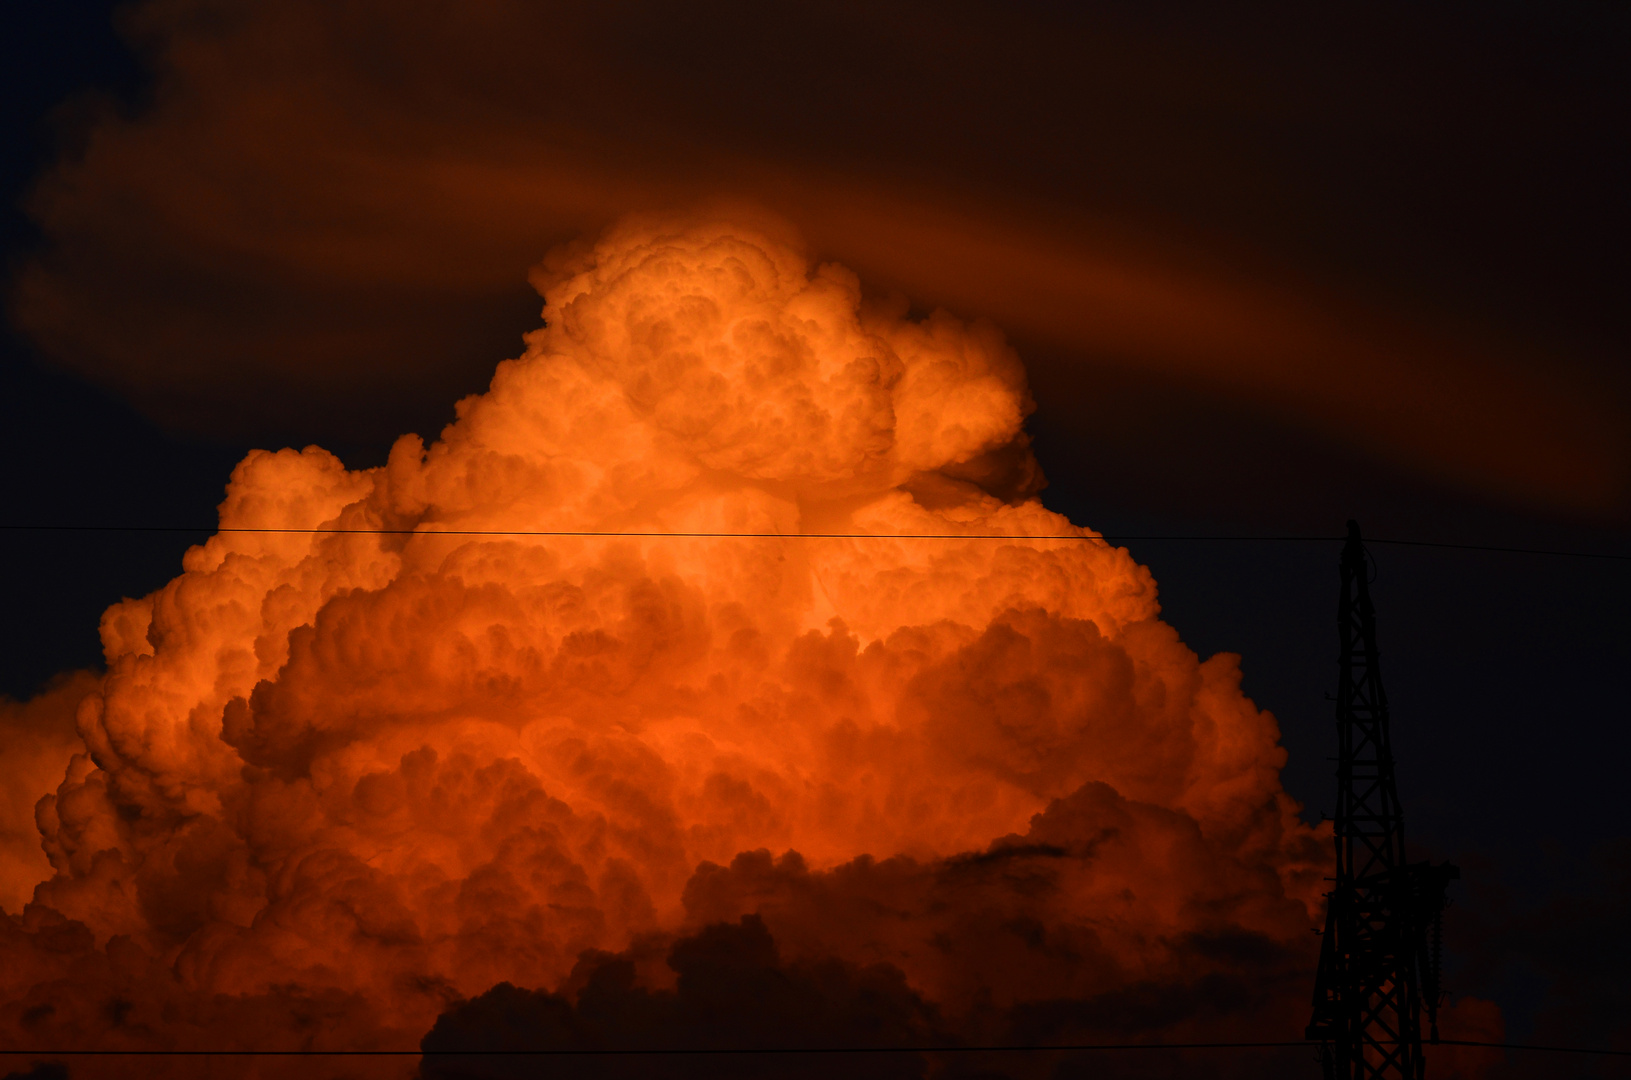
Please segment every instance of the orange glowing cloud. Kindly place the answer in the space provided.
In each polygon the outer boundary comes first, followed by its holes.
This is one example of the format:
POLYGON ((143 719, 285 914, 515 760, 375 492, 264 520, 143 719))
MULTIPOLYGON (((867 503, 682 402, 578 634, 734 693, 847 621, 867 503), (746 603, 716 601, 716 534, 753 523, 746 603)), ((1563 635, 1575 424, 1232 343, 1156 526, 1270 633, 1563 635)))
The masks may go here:
POLYGON ((751 970, 832 987, 838 1005, 869 986, 923 1022, 1005 1035, 1028 1016, 1051 1037, 1129 1024, 1141 1032, 1198 1034, 1294 1026, 1303 1007, 1327 848, 1280 787, 1276 722, 1242 695, 1236 657, 1198 658, 1160 618, 1154 580, 1130 555, 1040 505, 1022 426, 1029 404, 1021 363, 995 328, 938 312, 917 320, 867 302, 848 269, 810 262, 785 229, 705 215, 632 219, 537 270, 547 321, 432 444, 404 435, 383 467, 352 472, 321 448, 250 453, 233 473, 217 536, 186 552, 183 574, 150 596, 113 605, 102 620, 107 676, 75 688, 80 746, 36 809, 50 870, 22 912, 5 915, 0 1031, 4 1044, 411 1046, 425 1033, 481 1024, 483 993, 508 982, 546 1009, 572 1009, 591 984, 632 1008, 686 1008, 712 948, 749 950, 751 970), (1105 1004, 1119 994, 1164 1002, 1128 1019, 1105 1004), (1025 483, 987 483, 993 461, 1025 483))
POLYGON ((81 747, 73 722, 78 703, 96 688, 96 679, 87 673, 78 672, 60 677, 31 701, 20 703, 0 698, 0 768, 7 780, 0 788, 0 909, 18 912, 31 897, 34 886, 52 872, 41 848, 35 809, 41 794, 56 787, 69 757, 81 747))

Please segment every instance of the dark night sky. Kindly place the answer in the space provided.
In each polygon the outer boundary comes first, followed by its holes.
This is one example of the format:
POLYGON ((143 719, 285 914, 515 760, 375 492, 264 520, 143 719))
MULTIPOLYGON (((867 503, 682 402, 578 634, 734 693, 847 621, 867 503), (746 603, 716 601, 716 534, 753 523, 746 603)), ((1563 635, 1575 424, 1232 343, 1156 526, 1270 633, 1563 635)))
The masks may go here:
MULTIPOLYGON (((1108 534, 1339 534, 1350 516, 1374 536, 1631 555, 1631 321, 1627 321, 1631 13, 1612 5, 1374 6, 1337 12, 1258 4, 1250 15, 1169 5, 1077 12, 1074 5, 781 6, 571 7, 502 34, 505 5, 483 5, 446 41, 407 19, 372 26, 364 4, 314 31, 293 14, 259 36, 227 19, 185 27, 168 15, 114 30, 109 4, 12 3, 4 19, 4 237, 14 285, 2 360, 5 523, 209 524, 232 463, 249 447, 320 441, 357 466, 378 463, 396 432, 434 430, 537 320, 525 265, 606 216, 596 199, 570 194, 584 177, 640 203, 711 189, 750 194, 802 221, 816 247, 923 301, 997 319, 1030 365, 1038 408, 1031 424, 1053 507, 1108 534), (1085 316, 1009 298, 975 259, 938 277, 854 240, 860 227, 785 175, 831 175, 833 190, 954 207, 950 217, 1033 243, 1036 221, 1058 220, 1071 251, 1104 249, 1198 287, 1237 281, 1333 318, 1312 340, 1367 343, 1303 382, 1255 356, 1257 329, 1191 359, 1149 335, 1098 336, 1085 316), (505 202, 447 211, 433 166, 451 161, 539 176, 544 209, 508 227, 505 202), (309 123, 278 95, 311 91, 335 103, 309 123), (356 129, 371 134, 354 176, 334 165, 356 129), (1403 358, 1372 386, 1366 355, 1403 358), (58 160, 54 196, 26 201, 58 160), (528 159, 530 132, 555 155, 528 159), (389 392, 357 394, 383 370, 389 392), (400 177, 367 198, 366 178, 400 177), (1430 392, 1443 415, 1412 408, 1430 392)), ((1578 928, 1622 914, 1631 816, 1624 794, 1631 562, 1375 546, 1377 601, 1408 823, 1415 840, 1468 867, 1451 928, 1465 990, 1499 997, 1522 1036, 1536 1013, 1588 992, 1603 947, 1578 928), (1553 934, 1544 913, 1568 910, 1576 936, 1553 934)), ((1159 542, 1130 544, 1160 581, 1167 618, 1197 651, 1242 653, 1247 692, 1284 726, 1287 788, 1314 812, 1329 805, 1337 543, 1159 542)), ((3 693, 25 697, 57 671, 97 663, 96 618, 111 600, 152 590, 178 572, 185 535, 7 532, 3 693)))

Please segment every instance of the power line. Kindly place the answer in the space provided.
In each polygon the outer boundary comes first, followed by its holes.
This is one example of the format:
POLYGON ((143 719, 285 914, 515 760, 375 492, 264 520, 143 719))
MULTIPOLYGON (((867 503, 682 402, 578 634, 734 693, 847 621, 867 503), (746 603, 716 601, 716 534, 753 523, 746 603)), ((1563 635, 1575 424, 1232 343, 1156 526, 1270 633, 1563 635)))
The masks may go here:
POLYGON ((1366 537, 1366 544, 1387 544, 1391 545, 1518 554, 1546 555, 1579 558, 1631 561, 1631 554, 1568 551, 1564 550, 1464 544, 1403 539, 1389 539, 1366 537))
MULTIPOLYGON (((0 530, 13 532, 168 533, 303 535, 391 535, 412 536, 679 539, 839 539, 940 540, 1149 542, 1153 541, 1341 543, 1344 537, 1312 535, 1079 534, 943 533, 881 533, 825 532, 789 533, 753 531, 528 530, 316 527, 308 528, 37 524, 0 524, 0 530)), ((1626 554, 1369 537, 1365 543, 1455 550, 1631 561, 1631 554, 1626 554)))
POLYGON ((124 1050, 2 1051, 7 1054, 49 1056, 206 1056, 210 1055, 295 1057, 302 1056, 383 1057, 420 1056, 628 1056, 702 1055, 707 1056, 906 1053, 975 1053, 1110 1050, 1181 1050, 1307 1047, 1313 1045, 1304 1041, 1276 1042, 1221 1042, 1048 1045, 852 1047, 624 1048, 474 1049, 282 1050, 124 1050))
MULTIPOLYGON (((1319 1044, 1305 1040, 1286 1041, 1228 1041, 1172 1043, 1105 1043, 963 1046, 783 1047, 628 1048, 414 1049, 60 1049, 0 1049, 0 1055, 47 1057, 181 1056, 268 1057, 410 1057, 489 1056, 704 1056, 908 1053, 924 1054, 1249 1049, 1313 1048, 1319 1044)), ((1431 1045, 1523 1051, 1631 1057, 1631 1050, 1448 1039, 1441 1039, 1431 1045)))
POLYGON ((1467 1040, 1441 1039, 1428 1045, 1444 1045, 1480 1048, 1494 1048, 1525 1051, 1580 1054, 1592 1054, 1616 1057, 1631 1057, 1631 1050, 1623 1050, 1522 1043, 1501 1043, 1467 1040))

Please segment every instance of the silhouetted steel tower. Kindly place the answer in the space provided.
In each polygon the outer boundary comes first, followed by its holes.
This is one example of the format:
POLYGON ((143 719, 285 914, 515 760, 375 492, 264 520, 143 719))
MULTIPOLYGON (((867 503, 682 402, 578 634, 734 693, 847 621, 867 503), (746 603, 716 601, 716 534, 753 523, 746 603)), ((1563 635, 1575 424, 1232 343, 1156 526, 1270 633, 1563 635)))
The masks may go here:
POLYGON ((1340 566, 1341 594, 1339 605, 1340 671, 1336 710, 1338 734, 1338 793, 1334 823, 1337 868, 1328 907, 1308 1038, 1319 1042, 1328 1080, 1422 1079, 1425 1075, 1420 1014, 1425 1007, 1432 1041, 1436 1041, 1440 964, 1440 928, 1448 881, 1460 875, 1452 864, 1406 863, 1400 802, 1396 789, 1387 702, 1379 673, 1374 611, 1368 591, 1367 559, 1357 523, 1350 521, 1340 566))

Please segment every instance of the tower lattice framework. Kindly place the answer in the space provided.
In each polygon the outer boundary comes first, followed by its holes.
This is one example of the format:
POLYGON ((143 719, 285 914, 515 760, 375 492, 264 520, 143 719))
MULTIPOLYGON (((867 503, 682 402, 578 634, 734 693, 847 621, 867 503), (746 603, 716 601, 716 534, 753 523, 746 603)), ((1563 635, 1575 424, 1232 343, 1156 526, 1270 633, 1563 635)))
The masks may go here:
POLYGON ((1308 1038, 1319 1041, 1327 1080, 1424 1080, 1422 1013, 1427 1015, 1430 1042, 1438 1039, 1440 925, 1448 881, 1460 875, 1454 865, 1406 862, 1402 812, 1396 785, 1387 700, 1380 676, 1374 610, 1369 593, 1368 561, 1357 523, 1350 521, 1340 566, 1341 590, 1339 605, 1340 674, 1336 704, 1338 739, 1338 791, 1334 823, 1336 870, 1330 894, 1308 1038))

